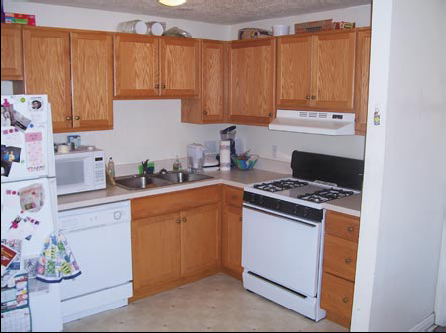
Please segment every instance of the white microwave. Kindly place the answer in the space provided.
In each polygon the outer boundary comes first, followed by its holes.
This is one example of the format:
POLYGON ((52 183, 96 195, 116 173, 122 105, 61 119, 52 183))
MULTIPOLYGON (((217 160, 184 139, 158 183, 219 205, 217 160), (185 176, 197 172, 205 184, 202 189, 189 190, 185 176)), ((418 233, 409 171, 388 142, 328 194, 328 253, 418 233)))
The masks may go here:
POLYGON ((60 195, 76 193, 95 190, 106 189, 105 160, 104 151, 95 149, 80 149, 65 153, 56 153, 55 156, 56 176, 57 186, 57 194, 60 195))

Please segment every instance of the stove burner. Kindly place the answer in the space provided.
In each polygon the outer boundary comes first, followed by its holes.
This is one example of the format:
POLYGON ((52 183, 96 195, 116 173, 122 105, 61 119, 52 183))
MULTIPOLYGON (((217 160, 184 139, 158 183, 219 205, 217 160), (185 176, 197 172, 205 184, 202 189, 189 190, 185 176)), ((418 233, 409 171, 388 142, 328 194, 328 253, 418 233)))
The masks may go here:
POLYGON ((259 184, 254 185, 254 188, 270 192, 276 192, 300 187, 308 185, 308 183, 296 180, 290 179, 286 179, 288 180, 282 180, 265 183, 259 184))
POLYGON ((332 188, 330 189, 326 189, 312 193, 308 193, 303 195, 297 196, 298 199, 300 199, 316 203, 321 203, 350 196, 354 194, 355 193, 351 191, 347 191, 339 189, 332 188))

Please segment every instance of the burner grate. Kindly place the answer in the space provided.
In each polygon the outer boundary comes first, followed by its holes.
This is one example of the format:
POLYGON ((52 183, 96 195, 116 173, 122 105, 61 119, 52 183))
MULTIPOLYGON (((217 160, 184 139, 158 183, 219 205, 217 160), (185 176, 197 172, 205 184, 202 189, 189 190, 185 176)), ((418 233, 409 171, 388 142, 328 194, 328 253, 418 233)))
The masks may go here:
POLYGON ((305 193, 307 194, 297 196, 298 199, 300 199, 316 203, 323 203, 329 201, 338 199, 350 196, 354 194, 355 193, 351 191, 347 191, 339 189, 332 188, 330 189, 326 189, 312 193, 305 193))
POLYGON ((287 180, 282 180, 265 183, 258 184, 254 185, 254 188, 270 192, 277 192, 285 190, 288 190, 308 185, 308 183, 296 180, 290 179, 285 179, 287 180))

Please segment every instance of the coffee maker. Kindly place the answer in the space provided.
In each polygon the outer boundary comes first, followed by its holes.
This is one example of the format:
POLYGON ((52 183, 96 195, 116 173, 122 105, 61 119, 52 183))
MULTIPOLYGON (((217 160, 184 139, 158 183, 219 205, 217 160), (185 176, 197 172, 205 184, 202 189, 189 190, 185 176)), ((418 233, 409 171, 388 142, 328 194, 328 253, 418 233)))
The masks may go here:
POLYGON ((230 142, 230 151, 231 157, 235 157, 237 155, 236 153, 235 140, 236 130, 236 126, 231 126, 227 128, 220 131, 221 139, 222 140, 229 140, 230 142))

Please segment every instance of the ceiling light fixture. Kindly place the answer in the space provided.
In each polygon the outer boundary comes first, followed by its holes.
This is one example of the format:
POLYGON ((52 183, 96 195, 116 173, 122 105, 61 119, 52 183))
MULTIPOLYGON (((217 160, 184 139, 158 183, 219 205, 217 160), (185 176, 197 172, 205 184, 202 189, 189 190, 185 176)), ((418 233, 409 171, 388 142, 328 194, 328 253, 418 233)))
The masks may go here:
POLYGON ((171 7, 183 5, 188 0, 158 0, 159 2, 160 3, 167 6, 171 6, 171 7))

